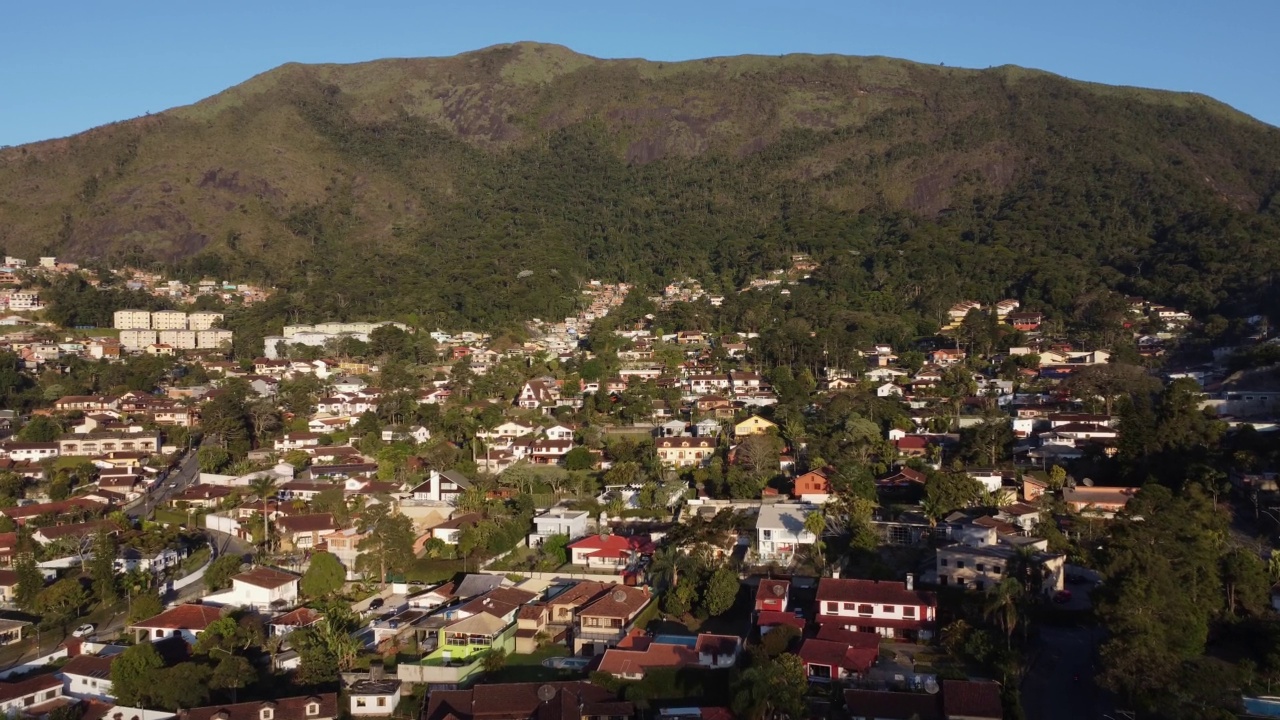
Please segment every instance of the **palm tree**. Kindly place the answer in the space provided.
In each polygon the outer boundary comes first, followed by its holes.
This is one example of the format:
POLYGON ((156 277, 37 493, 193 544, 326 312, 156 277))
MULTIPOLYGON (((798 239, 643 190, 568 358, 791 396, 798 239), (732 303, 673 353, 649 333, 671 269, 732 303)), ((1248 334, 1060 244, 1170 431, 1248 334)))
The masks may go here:
POLYGON ((1021 611, 1022 586, 1015 578, 1005 577, 1000 583, 991 588, 983 616, 989 619, 994 618, 1006 634, 1007 646, 1011 648, 1011 637, 1018 624, 1021 611))
POLYGON ((692 557, 674 546, 665 545, 655 553, 649 571, 653 584, 665 588, 674 587, 678 581, 680 574, 691 569, 694 561, 692 557))
POLYGON ((815 536, 815 541, 812 546, 813 557, 821 570, 825 565, 825 557, 823 553, 825 546, 823 539, 826 528, 826 519, 821 511, 812 511, 806 515, 803 526, 805 531, 815 536))
POLYGON ((276 480, 273 476, 264 474, 252 480, 249 487, 252 493, 261 499, 262 506, 263 528, 263 542, 265 548, 269 543, 268 506, 268 500, 276 494, 276 480))

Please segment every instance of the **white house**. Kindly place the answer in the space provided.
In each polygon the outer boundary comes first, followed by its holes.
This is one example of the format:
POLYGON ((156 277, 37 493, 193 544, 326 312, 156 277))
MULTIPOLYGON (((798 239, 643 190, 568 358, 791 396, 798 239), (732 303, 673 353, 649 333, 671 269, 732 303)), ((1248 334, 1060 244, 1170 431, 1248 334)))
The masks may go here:
POLYGON ((967 472, 968 476, 981 484, 986 491, 994 493, 999 491, 1003 483, 1003 477, 1000 472, 992 470, 971 470, 967 472))
POLYGON ((167 610, 155 616, 135 623, 129 626, 138 642, 163 640, 175 636, 181 637, 190 644, 194 644, 198 635, 214 622, 222 617, 221 609, 212 605, 198 604, 184 604, 167 610))
POLYGON ((355 717, 367 716, 388 716, 394 713, 401 699, 401 683, 397 680, 381 680, 363 679, 355 682, 348 688, 350 714, 355 717))
POLYGON ((815 509, 805 505, 775 504, 762 506, 756 522, 757 536, 757 554, 760 560, 766 561, 774 560, 789 563, 800 546, 811 545, 817 541, 817 537, 804 529, 805 517, 815 509))
POLYGON ((902 388, 890 382, 881 385, 876 388, 876 396, 880 398, 885 398, 893 396, 900 397, 904 395, 902 388))
POLYGON ((535 532, 529 535, 528 540, 529 547, 535 547, 540 545, 549 537, 559 534, 567 535, 569 542, 586 536, 589 513, 585 511, 575 511, 560 507, 554 507, 534 517, 535 532))
POLYGON ((545 429, 544 434, 547 439, 555 441, 573 441, 575 432, 573 428, 565 425, 557 424, 545 429))
POLYGON ((460 472, 454 471, 439 472, 432 470, 426 480, 411 490, 411 499, 418 502, 453 503, 462 492, 472 486, 472 481, 460 472))
POLYGON ((28 678, 15 682, 0 682, 0 714, 9 717, 19 717, 25 714, 37 717, 55 708, 45 705, 63 696, 63 681, 53 673, 28 678))
POLYGON ((113 701, 110 676, 111 658, 92 655, 78 655, 64 665, 57 674, 65 683, 64 688, 67 695, 80 699, 89 699, 106 702, 113 701))
POLYGON ((881 581, 860 579, 823 578, 819 582, 816 598, 817 621, 822 628, 829 625, 853 631, 878 633, 881 637, 926 640, 932 636, 936 619, 937 601, 934 593, 915 590, 913 577, 908 574, 906 582, 881 581))
POLYGON ((270 612, 282 610, 298 604, 298 576, 268 567, 257 567, 233 577, 231 590, 207 596, 202 600, 208 604, 233 606, 252 609, 259 612, 270 612))

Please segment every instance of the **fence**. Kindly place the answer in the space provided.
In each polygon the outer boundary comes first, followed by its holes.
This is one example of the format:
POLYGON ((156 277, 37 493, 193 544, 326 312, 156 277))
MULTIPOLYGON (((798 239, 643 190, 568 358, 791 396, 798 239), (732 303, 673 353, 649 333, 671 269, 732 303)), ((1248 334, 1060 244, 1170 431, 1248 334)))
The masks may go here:
POLYGON ((42 667, 55 660, 66 657, 69 655, 67 648, 62 647, 46 655, 12 667, 0 672, 0 679, 7 679, 11 676, 28 672, 42 667))

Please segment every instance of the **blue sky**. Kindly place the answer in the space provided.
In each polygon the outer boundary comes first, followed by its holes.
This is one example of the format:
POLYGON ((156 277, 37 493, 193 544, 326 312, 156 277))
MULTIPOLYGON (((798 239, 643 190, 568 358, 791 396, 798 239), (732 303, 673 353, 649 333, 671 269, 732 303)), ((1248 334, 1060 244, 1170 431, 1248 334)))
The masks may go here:
POLYGON ((1126 0, 1054 2, 1035 0, 695 0, 628 3, 612 0, 433 1, 327 0, 220 0, 216 2, 41 0, 7 4, 4 18, 5 36, 0 45, 0 146, 72 134, 95 126, 193 102, 285 62, 353 62, 379 58, 447 55, 519 39, 555 42, 591 55, 676 60, 730 54, 834 53, 889 56, 970 68, 1015 63, 1085 80, 1206 93, 1273 125, 1280 125, 1280 3, 1275 0, 1126 0))

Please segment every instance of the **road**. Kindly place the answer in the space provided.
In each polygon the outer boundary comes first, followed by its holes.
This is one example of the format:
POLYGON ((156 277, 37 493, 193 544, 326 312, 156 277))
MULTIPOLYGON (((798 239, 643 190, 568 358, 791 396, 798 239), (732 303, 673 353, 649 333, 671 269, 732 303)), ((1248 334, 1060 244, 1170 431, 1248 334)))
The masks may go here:
POLYGON ((1094 650, 1105 637, 1105 629, 1091 626, 1060 626, 1041 624, 1038 628, 1038 636, 1034 646, 1035 661, 1022 682, 1022 700, 1026 717, 1030 720, 1094 720, 1114 715, 1112 703, 1108 693, 1097 685, 1095 678, 1094 650))
POLYGON ((155 508, 168 501, 171 496, 178 494, 197 482, 199 475, 199 468, 197 458, 197 453, 193 447, 179 463, 178 467, 170 472, 158 482, 157 487, 148 495, 146 500, 137 506, 126 511, 127 516, 135 519, 149 517, 155 508))

